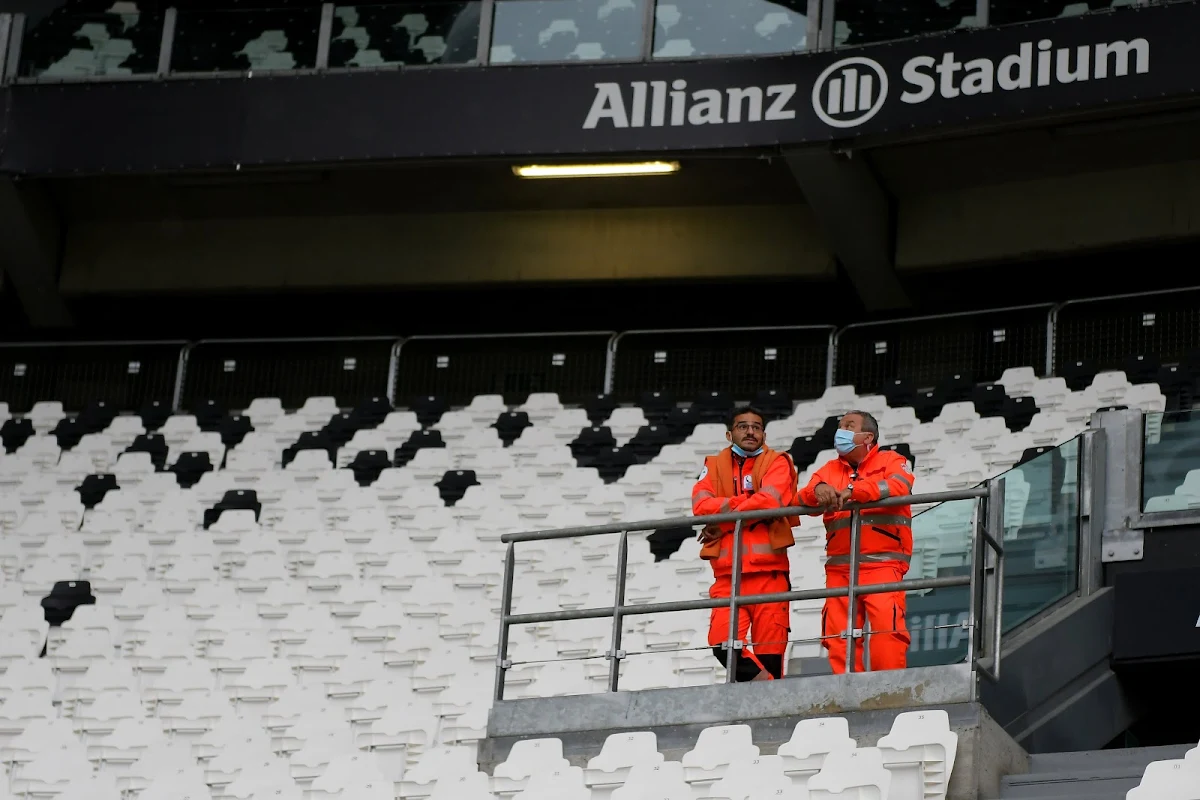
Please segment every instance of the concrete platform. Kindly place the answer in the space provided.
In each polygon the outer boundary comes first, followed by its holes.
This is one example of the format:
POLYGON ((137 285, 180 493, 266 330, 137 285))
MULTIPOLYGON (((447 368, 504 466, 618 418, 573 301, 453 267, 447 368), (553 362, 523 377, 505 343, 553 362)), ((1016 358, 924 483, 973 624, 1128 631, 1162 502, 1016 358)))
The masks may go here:
POLYGON ((863 747, 872 745, 890 730, 893 717, 901 711, 923 708, 945 708, 960 739, 957 760, 950 782, 950 800, 979 800, 998 797, 1003 776, 1028 772, 1028 755, 988 715, 974 699, 973 676, 967 664, 837 676, 816 676, 768 682, 504 701, 495 705, 490 716, 488 738, 480 744, 480 766, 489 771, 505 758, 513 743, 521 739, 550 736, 562 739, 565 756, 579 766, 598 753, 607 735, 624 731, 655 731, 661 753, 676 761, 692 746, 701 729, 718 724, 749 723, 764 754, 771 754, 790 737, 796 722, 802 718, 838 715, 847 717, 851 734, 863 747))

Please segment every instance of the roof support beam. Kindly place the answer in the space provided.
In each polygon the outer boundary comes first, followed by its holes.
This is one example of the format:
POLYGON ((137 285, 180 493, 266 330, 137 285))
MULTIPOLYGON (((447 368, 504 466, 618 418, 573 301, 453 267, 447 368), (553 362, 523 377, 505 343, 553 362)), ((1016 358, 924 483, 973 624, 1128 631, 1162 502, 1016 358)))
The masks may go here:
POLYGON ((868 311, 876 311, 909 307, 910 303, 896 272, 894 262, 894 233, 892 200, 880 185, 863 155, 857 152, 836 152, 822 147, 790 151, 785 156, 793 176, 823 229, 837 258, 846 271, 868 311))
POLYGON ((61 219, 43 188, 37 185, 7 177, 0 177, 0 263, 9 286, 17 295, 30 325, 36 328, 64 327, 72 324, 71 316, 58 288, 58 279, 63 229, 61 219))

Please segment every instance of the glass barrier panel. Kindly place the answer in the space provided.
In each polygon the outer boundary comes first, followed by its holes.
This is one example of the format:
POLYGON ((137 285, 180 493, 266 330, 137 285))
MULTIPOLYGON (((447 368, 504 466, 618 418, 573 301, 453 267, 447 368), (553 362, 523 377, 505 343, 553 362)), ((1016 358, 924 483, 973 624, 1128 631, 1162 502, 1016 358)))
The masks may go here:
MULTIPOLYGON (((908 592, 906 614, 910 640, 908 666, 935 666, 961 662, 966 657, 968 629, 964 627, 968 619, 969 595, 967 586, 908 592)), ((906 579, 970 575, 972 520, 976 500, 962 500, 941 503, 915 515, 913 521, 913 556, 906 579)), ((914 491, 921 492, 919 479, 914 491)))
POLYGON ((132 4, 127 12, 107 11, 82 12, 73 7, 59 7, 40 18, 35 14, 30 14, 22 43, 18 73, 20 77, 51 79, 73 79, 154 74, 157 70, 162 34, 164 13, 160 10, 139 11, 132 4))
POLYGON ((1142 510, 1146 512, 1183 511, 1200 507, 1200 417, 1188 409, 1187 411, 1149 413, 1145 415, 1142 497, 1142 510))
POLYGON ((306 7, 233 9, 179 9, 176 19, 176 30, 171 59, 171 71, 178 73, 234 72, 259 72, 315 68, 321 13, 320 4, 306 7))
POLYGON ((960 28, 976 27, 976 0, 916 0, 906 3, 882 3, 871 0, 836 0, 835 12, 834 46, 852 46, 899 39, 960 28))
POLYGON ((992 0, 989 4, 989 24, 1000 25, 1074 16, 1104 9, 1135 5, 1135 0, 1089 0, 1083 3, 1076 0, 1021 0, 1017 3, 1012 0, 992 0))
POLYGON ((645 3, 653 0, 497 0, 494 6, 490 58, 492 64, 578 61, 631 60, 641 58, 644 39, 645 3))
MULTIPOLYGON (((1075 438, 992 479, 1005 481, 1004 540, 1006 552, 1004 588, 1003 628, 1006 633, 1077 589, 1078 573, 1080 439, 1075 438)), ((954 663, 965 658, 968 591, 965 586, 908 593, 907 615, 910 634, 909 666, 922 666, 954 663)), ((914 553, 907 579, 969 575, 972 563, 972 525, 973 501, 955 501, 940 504, 913 516, 914 553)))
POLYGON ((1078 577, 1080 439, 1076 437, 1041 455, 998 476, 1005 484, 1004 532, 1005 564, 1003 624, 1006 633, 1077 589, 1078 577))
POLYGON ((362 68, 475 63, 477 59, 482 5, 478 0, 467 0, 463 2, 415 2, 335 6, 328 65, 332 68, 362 68))
POLYGON ((808 46, 807 0, 673 0, 667 3, 660 0, 656 3, 653 49, 653 58, 677 58, 717 56, 762 55, 804 51, 808 46))

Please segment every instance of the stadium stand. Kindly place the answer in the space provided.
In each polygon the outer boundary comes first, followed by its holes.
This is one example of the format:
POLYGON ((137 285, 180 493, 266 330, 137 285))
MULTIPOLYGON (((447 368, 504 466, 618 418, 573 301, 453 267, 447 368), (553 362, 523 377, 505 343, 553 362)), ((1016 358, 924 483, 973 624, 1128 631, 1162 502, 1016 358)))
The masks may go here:
MULTIPOLYGON (((891 785, 925 786, 923 797, 941 797, 954 760, 954 735, 943 720, 901 714, 877 748, 853 748, 840 718, 805 720, 776 755, 761 755, 745 726, 712 726, 679 762, 663 761, 651 733, 615 736, 585 769, 566 765, 557 740, 523 742, 491 775, 479 774, 471 747, 485 735, 494 667, 502 532, 685 516, 698 463, 725 443, 722 419, 736 399, 726 391, 706 391, 682 407, 664 392, 641 393, 635 405, 596 395, 571 408, 552 393, 531 393, 515 408, 499 395, 476 395, 459 407, 429 394, 398 410, 376 395, 344 412, 330 396, 310 396, 289 411, 278 398, 259 397, 230 412, 220 402, 195 400, 192 413, 120 415, 97 401, 71 416, 58 401, 42 399, 4 421, 6 452, 0 460, 5 686, 0 715, 13 792, 103 799, 139 789, 139 797, 373 797, 628 797, 765 796, 803 785, 811 797, 875 796, 891 785), (51 631, 30 602, 55 581, 89 580, 98 598, 51 631)), ((833 386, 815 399, 792 402, 779 390, 759 393, 774 415, 768 439, 792 450, 803 476, 830 456, 837 415, 856 407, 878 414, 885 443, 913 459, 921 491, 970 486, 1002 472, 1075 458, 1067 449, 1098 407, 1119 403, 1161 412, 1167 401, 1153 383, 1133 383, 1120 371, 1041 379, 1023 366, 979 387, 962 374, 948 377, 925 402, 889 406, 889 395, 860 395, 850 386, 833 386)), ((510 642, 509 697, 542 697, 603 691, 609 665, 601 657, 611 625, 606 619, 524 627, 510 642)), ((626 626, 622 681, 628 690, 700 685, 724 678, 706 644, 707 615, 691 612, 626 626)), ((611 539, 567 549, 521 548, 514 609, 593 607, 611 602, 611 539)), ((703 596, 711 580, 686 529, 652 554, 645 532, 633 538, 627 594, 630 603, 703 596)), ((964 563, 963 516, 945 503, 914 522, 917 544, 911 577, 929 576, 964 563)), ((821 584, 820 518, 804 518, 791 564, 795 587, 821 584)), ((1007 535, 1018 541, 1054 517, 1041 500, 1010 491, 1007 535)), ((819 657, 819 601, 793 604, 793 657, 819 657)))

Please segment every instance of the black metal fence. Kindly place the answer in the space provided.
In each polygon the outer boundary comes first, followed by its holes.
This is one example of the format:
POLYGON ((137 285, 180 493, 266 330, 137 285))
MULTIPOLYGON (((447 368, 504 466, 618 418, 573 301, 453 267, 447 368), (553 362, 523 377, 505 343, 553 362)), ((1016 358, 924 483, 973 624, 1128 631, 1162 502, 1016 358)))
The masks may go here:
POLYGON ((180 354, 186 343, 182 341, 81 343, 0 345, 0 402, 6 402, 13 413, 25 413, 39 400, 56 400, 62 402, 66 411, 79 411, 91 401, 104 401, 117 410, 136 410, 154 399, 169 405, 175 396, 180 354))
POLYGON ((611 390, 619 401, 635 401, 643 391, 662 391, 672 393, 678 400, 690 400, 703 392, 720 391, 729 392, 737 399, 750 399, 760 390, 774 389, 790 394, 794 400, 820 396, 827 386, 833 326, 806 326, 802 327, 707 329, 660 331, 632 331, 621 334, 614 342, 615 358, 611 390))
POLYGON ((610 332, 570 333, 452 337, 413 337, 403 342, 396 365, 395 396, 400 403, 415 395, 426 394, 441 396, 452 404, 466 404, 477 394, 501 394, 509 404, 519 404, 532 392, 556 392, 564 403, 579 402, 587 396, 603 392, 609 342, 614 334, 610 332))
POLYGON ((977 382, 996 381, 1007 367, 1032 366, 1040 374, 1044 374, 1048 341, 1048 315, 1052 307, 1048 304, 851 325, 837 334, 835 383, 854 385, 860 394, 878 393, 893 380, 903 380, 915 387, 931 387, 950 374, 968 374, 977 382))
POLYGON ((1161 292, 1122 295, 1066 302, 1055 312, 1054 362, 1059 365, 1079 360, 1089 361, 1099 369, 1120 369, 1130 355, 1149 355, 1164 363, 1176 363, 1200 357, 1200 287, 1161 292))
POLYGON ((397 340, 393 338, 347 338, 343 339, 239 340, 207 340, 199 342, 189 349, 185 367, 181 405, 185 409, 200 401, 213 400, 228 409, 244 409, 255 397, 278 397, 285 408, 299 408, 309 396, 334 396, 340 406, 353 406, 364 398, 383 394, 388 386, 392 352, 397 340))

